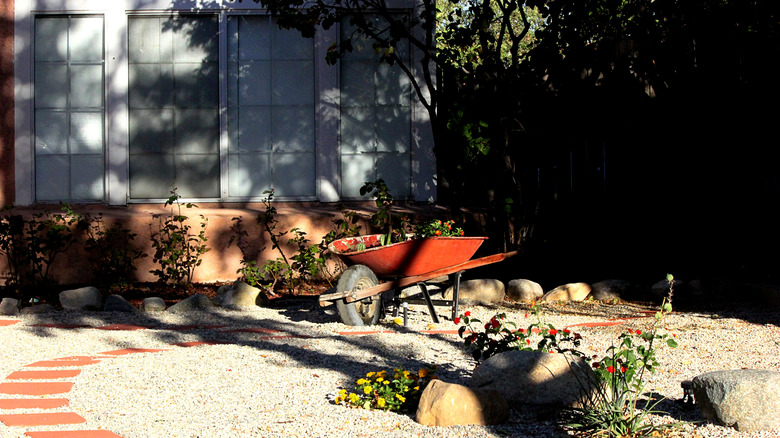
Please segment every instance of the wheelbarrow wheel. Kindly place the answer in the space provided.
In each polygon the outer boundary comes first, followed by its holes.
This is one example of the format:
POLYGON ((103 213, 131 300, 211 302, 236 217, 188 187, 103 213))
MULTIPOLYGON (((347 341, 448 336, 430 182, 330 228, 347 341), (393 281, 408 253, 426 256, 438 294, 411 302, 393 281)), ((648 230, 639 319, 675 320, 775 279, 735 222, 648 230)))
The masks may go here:
MULTIPOLYGON (((336 301, 336 305, 340 318, 345 325, 357 326, 372 325, 378 322, 381 312, 382 301, 381 294, 378 294, 359 301, 348 302, 344 299, 336 301)), ((337 292, 355 291, 365 289, 377 285, 378 281, 376 276, 371 269, 363 265, 353 265, 343 272, 337 284, 337 292)))

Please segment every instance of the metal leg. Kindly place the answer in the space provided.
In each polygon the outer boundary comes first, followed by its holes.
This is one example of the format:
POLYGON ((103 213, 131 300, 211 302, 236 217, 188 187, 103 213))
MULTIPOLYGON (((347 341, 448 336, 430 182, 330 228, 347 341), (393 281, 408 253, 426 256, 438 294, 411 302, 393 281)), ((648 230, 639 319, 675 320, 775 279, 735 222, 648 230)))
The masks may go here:
POLYGON ((451 316, 453 321, 458 315, 459 290, 460 280, 461 276, 464 271, 459 271, 451 275, 454 277, 453 286, 453 291, 452 314, 451 316))
POLYGON ((427 287, 424 283, 420 283, 419 285, 422 291, 425 300, 429 310, 431 316, 434 323, 439 323, 439 319, 429 294, 427 287))

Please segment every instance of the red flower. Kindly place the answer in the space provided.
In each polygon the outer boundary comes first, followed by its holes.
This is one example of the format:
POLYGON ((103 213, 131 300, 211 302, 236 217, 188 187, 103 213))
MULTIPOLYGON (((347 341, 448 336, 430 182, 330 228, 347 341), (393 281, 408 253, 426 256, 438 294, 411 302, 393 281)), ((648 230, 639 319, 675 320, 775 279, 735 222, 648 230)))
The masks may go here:
POLYGON ((461 318, 459 317, 455 317, 457 318, 454 318, 453 322, 456 324, 460 324, 461 322, 461 318))
POLYGON ((525 313, 524 317, 527 318, 529 317, 529 314, 527 313, 525 313))
POLYGON ((614 373, 614 368, 613 366, 609 366, 608 365, 607 370, 610 374, 614 373))
POLYGON ((464 231, 462 229, 460 232, 461 237, 462 236, 464 235, 464 231))
POLYGON ((634 332, 638 335, 641 335, 642 333, 642 331, 640 330, 636 330, 636 332, 634 332))
POLYGON ((564 334, 568 335, 570 334, 570 330, 566 329, 564 329, 562 330, 564 334))
POLYGON ((628 333, 631 334, 635 333, 634 332, 632 329, 628 329, 628 333))
POLYGON ((529 346, 531 343, 530 339, 526 338, 526 342, 529 346))
POLYGON ((620 370, 621 370, 622 373, 625 373, 627 370, 628 369, 624 366, 622 366, 620 370))
POLYGON ((559 331, 555 329, 551 329, 549 332, 550 335, 555 336, 558 332, 559 331))
POLYGON ((471 316, 471 312, 470 311, 466 311, 464 314, 464 316, 471 316))
POLYGON ((441 235, 442 231, 441 233, 441 230, 436 230, 434 234, 437 236, 441 235))
POLYGON ((500 326, 500 322, 494 318, 492 318, 490 322, 493 328, 498 328, 500 326))

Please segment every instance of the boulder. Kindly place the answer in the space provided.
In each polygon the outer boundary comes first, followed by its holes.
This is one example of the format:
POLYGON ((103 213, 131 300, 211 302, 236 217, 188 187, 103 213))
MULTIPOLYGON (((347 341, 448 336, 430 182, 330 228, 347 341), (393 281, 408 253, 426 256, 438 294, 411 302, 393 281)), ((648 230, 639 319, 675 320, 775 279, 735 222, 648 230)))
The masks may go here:
POLYGON ((725 426, 731 426, 739 431, 753 432, 780 428, 780 372, 767 370, 741 369, 710 372, 694 377, 692 384, 692 389, 697 406, 704 417, 725 426))
POLYGON ((541 302, 560 301, 583 301, 588 297, 591 291, 590 285, 581 282, 579 283, 570 283, 559 286, 543 295, 540 300, 541 302))
POLYGON ((45 304, 40 304, 28 307, 23 308, 19 311, 21 315, 38 314, 56 312, 56 310, 53 306, 43 303, 45 304))
POLYGON ((184 299, 168 308, 168 311, 172 313, 179 313, 195 311, 204 311, 213 308, 213 305, 210 299, 204 294, 196 294, 184 299))
POLYGON ((166 305, 164 299, 160 297, 146 297, 142 302, 140 307, 140 311, 145 313, 163 311, 166 309, 166 305))
POLYGON ((243 281, 238 281, 234 282, 232 290, 232 305, 239 307, 267 306, 268 302, 268 298, 265 294, 261 293, 261 289, 250 285, 243 281))
POLYGON ((602 301, 618 300, 622 298, 625 298, 630 295, 630 291, 632 287, 631 283, 624 280, 610 279, 598 282, 591 285, 590 297, 595 300, 602 301))
POLYGON ((530 280, 524 279, 515 279, 508 282, 506 290, 506 294, 509 299, 513 301, 526 302, 534 302, 543 296, 544 292, 541 285, 530 280))
POLYGON ((100 310, 102 307, 102 296, 100 292, 97 288, 89 286, 81 288, 63 291, 59 295, 59 300, 62 307, 67 310, 100 310))
MULTIPOLYGON (((459 299, 470 300, 486 304, 497 303, 502 303, 505 296, 505 288, 502 281, 494 279, 477 279, 471 280, 461 281, 459 289, 459 299)), ((453 299, 454 289, 451 285, 443 294, 443 299, 448 300, 453 299)))
POLYGON ((104 311, 127 312, 136 312, 137 310, 133 305, 120 295, 116 294, 112 294, 107 297, 104 303, 103 309, 104 311))
POLYGON ((7 297, 0 300, 0 315, 9 316, 15 316, 20 314, 19 306, 19 301, 16 299, 7 297))
POLYGON ((488 358, 474 370, 470 386, 474 388, 498 390, 510 405, 516 408, 520 405, 535 412, 540 412, 568 407, 580 407, 592 392, 595 376, 588 364, 580 358, 562 354, 533 351, 507 351, 488 358))
POLYGON ((493 390, 475 389, 434 379, 428 384, 421 395, 416 415, 416 421, 422 425, 431 426, 477 425, 490 425, 504 423, 508 418, 508 405, 499 392, 493 390))

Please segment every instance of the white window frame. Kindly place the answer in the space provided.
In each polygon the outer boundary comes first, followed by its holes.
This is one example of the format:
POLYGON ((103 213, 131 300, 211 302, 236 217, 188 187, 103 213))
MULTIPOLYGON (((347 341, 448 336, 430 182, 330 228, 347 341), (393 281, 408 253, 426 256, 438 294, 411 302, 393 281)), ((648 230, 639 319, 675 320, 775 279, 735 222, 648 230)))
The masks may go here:
MULTIPOLYGON (((222 0, 147 0, 141 5, 131 0, 15 0, 15 36, 14 40, 15 66, 15 205, 31 205, 35 203, 35 192, 33 108, 33 65, 32 48, 34 19, 37 14, 78 14, 103 16, 105 29, 105 118, 106 202, 110 205, 126 205, 130 203, 159 202, 159 199, 129 199, 128 80, 127 40, 128 16, 148 14, 159 15, 200 12, 219 14, 220 32, 227 32, 227 15, 266 14, 261 6, 249 0, 239 3, 222 0)), ((341 201, 339 133, 339 67, 327 65, 325 54, 330 44, 338 39, 338 25, 326 31, 319 30, 314 40, 315 100, 315 184, 316 196, 312 198, 278 200, 334 202, 341 201)), ((412 114, 412 131, 411 200, 436 202, 436 168, 430 122, 425 109, 414 95, 412 114)), ((246 202, 260 200, 261 196, 249 198, 228 198, 227 193, 227 82, 223 77, 227 64, 227 38, 220 38, 220 138, 221 198, 191 199, 198 202, 246 202)), ((396 0, 395 8, 415 8, 414 0, 396 0)), ((414 66, 420 54, 413 51, 411 65, 417 76, 423 76, 414 66)))

